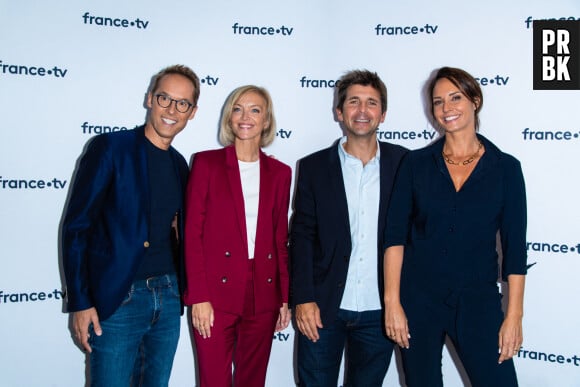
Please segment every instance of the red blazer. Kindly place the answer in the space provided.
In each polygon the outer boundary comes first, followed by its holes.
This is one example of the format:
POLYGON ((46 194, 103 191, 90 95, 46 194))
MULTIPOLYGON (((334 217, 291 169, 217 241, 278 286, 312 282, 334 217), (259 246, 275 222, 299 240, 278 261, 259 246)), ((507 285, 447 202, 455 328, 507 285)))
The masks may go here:
MULTIPOLYGON (((249 253, 248 253, 245 211, 238 163, 234 146, 197 153, 194 158, 187 186, 184 241, 185 249, 185 270, 187 278, 187 288, 183 297, 187 305, 208 301, 212 303, 213 308, 229 313, 242 314, 249 253)), ((277 310, 288 301, 289 286, 287 241, 288 237, 288 212, 291 176, 290 167, 260 152, 260 181, 258 214, 254 257, 255 261, 254 292, 256 313, 277 310)))

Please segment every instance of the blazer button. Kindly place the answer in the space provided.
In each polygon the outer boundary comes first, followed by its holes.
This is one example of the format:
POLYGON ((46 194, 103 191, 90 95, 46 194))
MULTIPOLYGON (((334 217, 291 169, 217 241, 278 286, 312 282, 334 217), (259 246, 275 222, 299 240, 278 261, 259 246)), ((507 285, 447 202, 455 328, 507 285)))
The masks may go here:
POLYGON ((272 259, 272 255, 273 254, 269 253, 267 258, 270 259, 272 259))
POLYGON ((148 248, 150 245, 151 244, 147 241, 145 241, 143 245, 144 245, 145 248, 148 248))
POLYGON ((230 257, 231 255, 232 254, 228 251, 225 252, 225 257, 230 257))
POLYGON ((225 277, 222 277, 221 282, 223 283, 227 283, 227 277, 223 276, 225 277))

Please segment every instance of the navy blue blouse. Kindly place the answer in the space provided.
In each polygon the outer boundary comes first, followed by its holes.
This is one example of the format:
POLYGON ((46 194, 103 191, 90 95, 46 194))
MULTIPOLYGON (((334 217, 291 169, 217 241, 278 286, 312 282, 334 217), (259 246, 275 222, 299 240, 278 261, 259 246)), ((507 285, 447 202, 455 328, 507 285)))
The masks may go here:
POLYGON ((404 244, 403 277, 420 283, 431 288, 462 288, 497 282, 499 273, 497 246, 501 242, 502 261, 501 279, 506 280, 509 274, 526 274, 526 227, 527 217, 524 179, 519 161, 512 156, 502 152, 485 137, 478 135, 485 148, 485 152, 469 177, 460 190, 456 191, 442 156, 444 137, 428 147, 410 152, 401 164, 391 197, 385 232, 385 248, 404 244))

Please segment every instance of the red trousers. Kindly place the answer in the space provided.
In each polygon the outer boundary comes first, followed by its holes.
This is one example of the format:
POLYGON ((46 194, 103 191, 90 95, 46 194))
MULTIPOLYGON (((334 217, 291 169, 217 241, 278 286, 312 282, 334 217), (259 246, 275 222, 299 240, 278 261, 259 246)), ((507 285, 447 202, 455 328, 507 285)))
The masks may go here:
POLYGON ((271 350, 275 326, 279 315, 279 311, 254 314, 253 260, 249 260, 249 271, 245 294, 244 308, 241 316, 227 313, 214 309, 214 325, 211 330, 211 337, 205 339, 194 329, 194 334, 201 387, 228 387, 232 386, 239 387, 263 387, 265 383, 267 367, 271 350))

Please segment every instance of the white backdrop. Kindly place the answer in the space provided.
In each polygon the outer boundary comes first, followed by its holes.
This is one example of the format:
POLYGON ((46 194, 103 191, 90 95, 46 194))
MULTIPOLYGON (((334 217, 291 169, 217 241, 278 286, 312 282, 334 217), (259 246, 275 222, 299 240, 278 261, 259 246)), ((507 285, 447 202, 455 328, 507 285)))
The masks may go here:
MULTIPOLYGON (((527 184, 529 215, 529 263, 536 263, 529 271, 526 293, 523 349, 515 360, 521 386, 580 386, 580 313, 578 306, 580 262, 578 152, 580 141, 580 91, 533 91, 532 86, 532 19, 580 19, 579 0, 453 1, 294 1, 290 2, 217 0, 209 1, 62 1, 0 0, 0 300, 0 386, 83 386, 86 358, 72 342, 62 301, 63 284, 59 261, 58 232, 71 177, 84 145, 94 133, 121 128, 131 128, 145 121, 144 97, 150 77, 161 68, 178 62, 191 66, 203 80, 197 116, 173 143, 187 158, 196 151, 217 147, 218 119, 223 102, 232 89, 247 82, 267 87, 272 94, 279 127, 277 140, 266 150, 294 168, 298 158, 328 145, 342 134, 332 112, 333 82, 349 69, 366 68, 378 72, 388 86, 389 103, 386 121, 379 129, 379 137, 414 149, 427 145, 435 133, 425 114, 420 91, 433 69, 445 65, 463 68, 479 78, 485 95, 480 132, 521 160, 527 184), (568 140, 549 139, 550 135, 567 132, 568 140)), ((290 328, 275 336, 267 386, 294 386, 293 357, 294 331, 290 328)), ((195 386, 195 366, 185 317, 170 386, 195 386)), ((443 361, 445 385, 462 387, 466 382, 446 349, 443 361)), ((401 386, 399 361, 390 367, 384 386, 401 386)))

